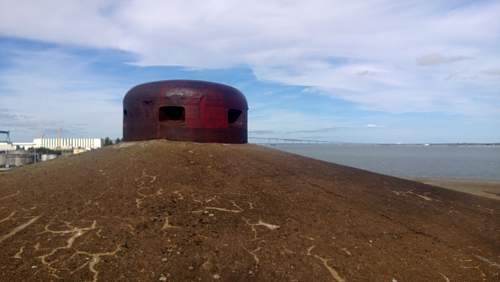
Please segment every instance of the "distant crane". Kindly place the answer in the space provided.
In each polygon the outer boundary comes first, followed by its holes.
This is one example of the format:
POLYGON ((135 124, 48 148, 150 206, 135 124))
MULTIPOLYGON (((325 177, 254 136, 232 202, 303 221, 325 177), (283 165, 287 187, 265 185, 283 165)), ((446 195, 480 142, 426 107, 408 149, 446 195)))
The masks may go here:
POLYGON ((0 140, 1 141, 8 143, 11 143, 10 136, 10 131, 8 131, 0 130, 0 134, 4 134, 6 136, 4 140, 0 140))

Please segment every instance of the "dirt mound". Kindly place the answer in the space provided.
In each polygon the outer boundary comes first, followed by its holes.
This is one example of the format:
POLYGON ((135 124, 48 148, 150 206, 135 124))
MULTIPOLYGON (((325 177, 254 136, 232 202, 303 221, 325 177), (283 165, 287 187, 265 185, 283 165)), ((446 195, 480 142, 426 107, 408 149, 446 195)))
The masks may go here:
POLYGON ((90 281, 200 281, 216 280, 234 281, 500 281, 500 209, 499 202, 400 179, 309 159, 254 145, 231 145, 152 141, 123 144, 76 156, 66 157, 0 174, 0 280, 23 281, 45 280, 90 281))

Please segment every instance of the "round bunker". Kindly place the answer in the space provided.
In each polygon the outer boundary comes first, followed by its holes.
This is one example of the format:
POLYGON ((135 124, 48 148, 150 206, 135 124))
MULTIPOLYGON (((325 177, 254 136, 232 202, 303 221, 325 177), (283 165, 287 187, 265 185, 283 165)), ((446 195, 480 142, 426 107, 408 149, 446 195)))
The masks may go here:
POLYGON ((243 94, 235 88, 226 85, 210 82, 190 80, 165 80, 138 85, 128 91, 123 101, 123 141, 132 141, 156 139, 165 139, 183 141, 229 143, 247 143, 247 112, 248 108, 246 100, 243 94))

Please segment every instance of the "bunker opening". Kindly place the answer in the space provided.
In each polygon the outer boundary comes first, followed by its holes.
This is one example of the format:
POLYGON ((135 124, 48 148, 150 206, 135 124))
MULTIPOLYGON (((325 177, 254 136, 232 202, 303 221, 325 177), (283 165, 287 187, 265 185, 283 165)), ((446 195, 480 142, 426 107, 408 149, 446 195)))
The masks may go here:
POLYGON ((235 123, 239 118, 242 112, 241 110, 233 109, 229 109, 227 119, 228 119, 228 123, 231 124, 235 123))
POLYGON ((181 122, 185 121, 185 109, 184 107, 176 106, 167 106, 163 107, 159 107, 159 121, 181 121, 181 122))

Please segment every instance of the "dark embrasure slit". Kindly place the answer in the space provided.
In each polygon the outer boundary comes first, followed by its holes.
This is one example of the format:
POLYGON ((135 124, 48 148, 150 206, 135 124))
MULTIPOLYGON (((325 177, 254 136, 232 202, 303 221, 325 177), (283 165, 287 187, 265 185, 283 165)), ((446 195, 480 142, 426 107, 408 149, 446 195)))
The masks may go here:
POLYGON ((227 119, 228 117, 228 123, 231 124, 235 123, 238 119, 240 116, 242 112, 241 110, 233 109, 229 109, 227 119))
POLYGON ((184 107, 176 106, 167 106, 159 108, 159 121, 184 121, 185 119, 185 111, 184 107))

